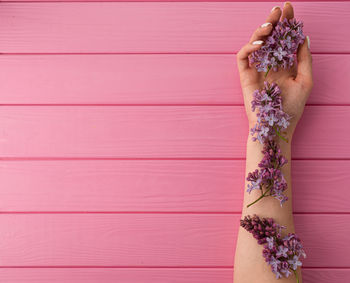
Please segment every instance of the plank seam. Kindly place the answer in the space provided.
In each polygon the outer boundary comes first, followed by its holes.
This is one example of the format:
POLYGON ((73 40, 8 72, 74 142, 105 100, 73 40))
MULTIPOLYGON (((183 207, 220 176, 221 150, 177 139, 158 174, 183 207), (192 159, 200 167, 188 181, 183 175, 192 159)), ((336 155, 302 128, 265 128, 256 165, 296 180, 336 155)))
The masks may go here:
MULTIPOLYGON (((21 55, 25 56, 32 55, 50 55, 48 56, 55 55, 59 56, 62 55, 236 55, 238 52, 200 52, 191 51, 187 52, 170 52, 164 51, 166 52, 78 52, 80 53, 74 52, 45 52, 47 53, 39 52, 35 53, 31 52, 32 53, 28 53, 20 52, 22 53, 14 52, 15 53, 0 52, 0 55, 4 56, 13 55, 21 55)), ((312 52, 312 55, 350 55, 350 52, 312 52)), ((36 2, 39 3, 45 3, 43 2, 36 2)), ((5 3, 2 0, 1 3, 5 3)), ((46 3, 52 3, 51 1, 46 3)), ((89 1, 84 3, 90 3, 89 1)), ((11 3, 16 3, 14 2, 8 2, 11 3)), ((28 2, 22 2, 25 3, 30 3, 28 2)), ((63 2, 58 2, 61 3, 63 2)))
MULTIPOLYGON (((51 268, 60 269, 67 268, 71 269, 78 268, 87 268, 85 269, 92 268, 90 269, 96 268, 100 269, 107 268, 124 269, 122 268, 129 269, 231 269, 235 266, 217 266, 213 265, 203 266, 151 266, 153 265, 147 266, 142 266, 134 265, 136 266, 118 265, 105 265, 107 266, 99 265, 41 265, 43 266, 37 265, 18 265, 20 266, 14 265, 4 265, 0 267, 0 269, 13 269, 17 268, 21 269, 38 268, 47 269, 51 268)), ((338 266, 340 267, 334 266, 330 267, 324 266, 306 266, 301 269, 320 269, 349 270, 350 266, 338 266)))
MULTIPOLYGON (((78 161, 89 160, 136 160, 134 161, 143 160, 152 160, 159 161, 172 160, 177 161, 175 160, 184 161, 188 160, 191 161, 208 161, 213 160, 224 161, 247 160, 243 157, 232 158, 214 157, 210 158, 190 157, 183 158, 179 157, 180 158, 156 157, 149 158, 145 157, 103 157, 0 157, 0 162, 3 161, 59 161, 74 160, 78 161)), ((292 160, 313 161, 349 161, 350 157, 344 158, 305 158, 299 157, 301 158, 292 158, 292 160)))
MULTIPOLYGON (((165 3, 178 3, 176 2, 183 3, 192 3, 190 2, 199 3, 205 3, 210 2, 208 3, 229 2, 242 2, 242 0, 194 0, 190 1, 184 0, 169 1, 155 0, 132 0, 126 1, 128 0, 120 1, 116 0, 110 1, 106 1, 104 0, 100 1, 94 0, 95 1, 78 0, 76 1, 66 0, 59 1, 55 0, 51 1, 43 0, 45 1, 36 0, 38 1, 33 0, 29 1, 19 1, 21 0, 8 1, 4 0, 6 1, 1 1, 1 3, 121 3, 143 3, 147 2, 154 3, 160 3, 158 2, 165 3)), ((330 2, 330 0, 294 0, 294 2, 330 2)), ((267 2, 265 3, 269 3, 272 1, 266 0, 261 1, 263 0, 258 1, 254 0, 247 0, 244 2, 255 2, 262 3, 267 2)), ((334 3, 346 3, 350 1, 350 0, 339 0, 337 1, 332 2, 334 3)))
MULTIPOLYGON (((220 103, 217 104, 213 103, 208 104, 202 103, 204 104, 178 103, 135 103, 122 104, 114 103, 92 103, 88 104, 80 103, 66 103, 68 104, 60 103, 55 104, 49 103, 51 104, 39 103, 10 103, 1 104, 0 102, 0 106, 13 107, 19 107, 23 106, 30 107, 95 107, 131 107, 129 106, 138 107, 181 107, 208 107, 206 106, 213 107, 223 107, 227 106, 236 107, 241 107, 245 105, 242 103, 234 103, 230 104, 220 103)), ((316 103, 307 103, 306 106, 319 107, 330 106, 349 107, 350 103, 346 103, 342 104, 338 103, 333 104, 331 103, 320 104, 316 103)))
MULTIPOLYGON (((171 214, 180 215, 184 214, 189 215, 237 215, 241 214, 241 211, 226 211, 228 212, 222 211, 0 211, 0 215, 3 214, 62 214, 166 214, 171 214)), ((293 215, 350 215, 350 212, 293 212, 293 215)))

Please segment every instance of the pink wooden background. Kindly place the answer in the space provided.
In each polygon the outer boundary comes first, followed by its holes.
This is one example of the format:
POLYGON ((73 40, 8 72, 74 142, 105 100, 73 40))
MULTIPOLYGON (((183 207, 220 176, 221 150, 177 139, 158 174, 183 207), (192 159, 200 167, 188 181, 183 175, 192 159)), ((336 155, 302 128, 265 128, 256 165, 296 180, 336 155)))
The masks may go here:
MULTIPOLYGON (((0 7, 0 283, 15 283, 232 283, 235 242, 243 192, 245 145, 247 130, 234 55, 256 27, 264 22, 267 13, 276 2, 160 2, 2 1, 0 7)), ((350 208, 349 204, 350 160, 350 31, 350 2, 312 1, 295 3, 296 16, 305 21, 305 31, 310 37, 314 58, 315 86, 293 142, 293 172, 294 206, 297 231, 303 239, 308 254, 304 269, 304 283, 350 283, 350 208)))

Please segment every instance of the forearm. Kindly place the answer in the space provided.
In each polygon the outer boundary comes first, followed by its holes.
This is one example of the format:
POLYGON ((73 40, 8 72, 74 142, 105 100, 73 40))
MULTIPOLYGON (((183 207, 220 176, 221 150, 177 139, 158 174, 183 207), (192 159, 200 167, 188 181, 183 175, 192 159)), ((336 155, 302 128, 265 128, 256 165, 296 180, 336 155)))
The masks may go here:
MULTIPOLYGON (((262 255, 262 246, 257 244, 257 240, 240 226, 237 242, 234 267, 235 271, 234 276, 235 278, 234 283, 245 283, 296 282, 294 275, 287 278, 275 279, 275 275, 271 271, 270 267, 265 261, 262 255)), ((277 140, 283 154, 289 162, 282 167, 282 171, 289 187, 284 193, 289 199, 281 206, 279 201, 272 197, 265 197, 255 204, 247 208, 247 205, 258 199, 261 195, 260 190, 254 190, 249 194, 246 190, 248 181, 245 182, 243 207, 242 212, 242 218, 246 215, 251 215, 256 214, 260 217, 269 217, 274 218, 276 222, 286 227, 284 233, 290 232, 294 232, 294 226, 292 210, 292 196, 291 173, 291 134, 288 143, 280 139, 277 140)), ((257 141, 252 141, 250 134, 247 139, 246 166, 246 171, 245 176, 256 169, 263 156, 262 152, 263 146, 257 141)), ((300 270, 298 270, 300 281, 301 282, 301 277, 300 270)))
MULTIPOLYGON (((248 183, 247 179, 245 182, 242 216, 256 214, 262 217, 272 217, 279 223, 288 227, 291 232, 293 228, 292 205, 292 195, 291 172, 291 143, 292 135, 288 135, 288 143, 280 139, 276 139, 277 142, 281 149, 283 156, 288 160, 287 164, 282 166, 282 172, 287 182, 288 187, 284 194, 288 197, 288 201, 285 202, 282 208, 279 201, 272 197, 265 197, 255 204, 254 204, 247 208, 247 205, 258 199, 261 195, 260 190, 252 190, 250 194, 246 190, 248 183)), ((262 152, 263 146, 259 141, 252 141, 251 135, 247 135, 246 164, 246 168, 245 177, 251 172, 258 168, 258 163, 262 160, 263 156, 262 152)))

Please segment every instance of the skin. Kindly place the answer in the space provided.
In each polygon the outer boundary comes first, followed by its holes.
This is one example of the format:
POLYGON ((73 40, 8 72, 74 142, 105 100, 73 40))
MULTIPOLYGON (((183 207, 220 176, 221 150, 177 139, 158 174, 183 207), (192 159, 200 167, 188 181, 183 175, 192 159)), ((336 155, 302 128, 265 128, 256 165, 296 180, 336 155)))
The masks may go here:
MULTIPOLYGON (((312 71, 312 58, 306 39, 303 45, 299 47, 297 55, 297 63, 291 70, 279 70, 275 72, 271 70, 266 78, 263 73, 258 73, 255 67, 249 65, 248 57, 254 51, 259 49, 262 45, 253 45, 253 41, 264 40, 271 32, 274 25, 285 18, 290 19, 294 17, 293 6, 287 1, 283 8, 275 8, 268 16, 266 21, 272 24, 265 27, 258 27, 251 37, 248 43, 241 48, 237 55, 237 61, 246 112, 249 124, 247 131, 246 171, 245 176, 256 169, 263 156, 261 152, 263 146, 258 142, 253 142, 248 130, 256 124, 256 113, 251 111, 251 103, 254 90, 262 88, 265 79, 269 82, 276 82, 282 91, 283 110, 293 117, 287 131, 288 144, 281 139, 277 139, 283 154, 289 162, 281 168, 289 187, 285 192, 289 199, 281 208, 278 200, 271 197, 264 198, 249 208, 245 207, 260 196, 260 191, 256 190, 248 194, 246 190, 248 182, 245 182, 242 216, 256 214, 262 217, 272 217, 278 223, 287 227, 283 233, 295 232, 292 205, 291 160, 291 144, 294 131, 302 115, 304 107, 313 86, 312 71)), ((294 274, 288 278, 276 279, 269 266, 264 260, 262 253, 263 247, 257 243, 250 233, 239 227, 234 264, 234 283, 297 282, 294 274)), ((298 271, 299 282, 302 282, 300 267, 298 271)))

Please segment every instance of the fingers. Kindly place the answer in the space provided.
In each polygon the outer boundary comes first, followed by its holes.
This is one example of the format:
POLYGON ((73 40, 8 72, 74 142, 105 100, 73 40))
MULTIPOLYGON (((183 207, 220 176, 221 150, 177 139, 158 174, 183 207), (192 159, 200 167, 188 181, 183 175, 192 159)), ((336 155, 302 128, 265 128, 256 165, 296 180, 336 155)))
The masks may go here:
POLYGON ((249 41, 251 43, 258 40, 262 40, 271 33, 273 26, 277 24, 281 15, 281 9, 277 6, 272 9, 270 14, 267 19, 265 23, 263 24, 258 28, 255 31, 251 37, 249 41))
POLYGON ((257 29, 255 31, 251 37, 249 41, 251 43, 255 41, 264 39, 267 36, 271 33, 272 29, 272 24, 270 22, 266 22, 257 29))
POLYGON ((249 63, 248 56, 253 52, 257 50, 262 46, 263 42, 264 41, 259 40, 251 43, 247 43, 247 44, 243 46, 237 54, 237 63, 239 71, 249 68, 249 63))
POLYGON ((278 6, 274 6, 276 7, 273 7, 269 15, 266 20, 266 22, 272 23, 273 26, 275 26, 278 22, 281 16, 282 12, 280 7, 278 6))
POLYGON ((251 53, 260 48, 263 43, 263 39, 271 33, 273 26, 277 24, 281 16, 282 12, 280 8, 277 6, 272 9, 270 14, 267 18, 266 23, 262 24, 253 34, 249 41, 249 43, 242 47, 242 49, 238 52, 237 56, 237 60, 239 71, 249 67, 249 62, 248 57, 251 53))
POLYGON ((310 46, 310 42, 309 37, 307 37, 303 44, 299 47, 297 55, 298 64, 297 69, 297 75, 295 80, 299 83, 306 87, 311 89, 313 85, 312 70, 312 58, 309 46, 310 46))
POLYGON ((286 17, 288 20, 293 18, 294 16, 294 12, 292 4, 289 2, 285 2, 282 13, 281 21, 283 21, 286 17))

